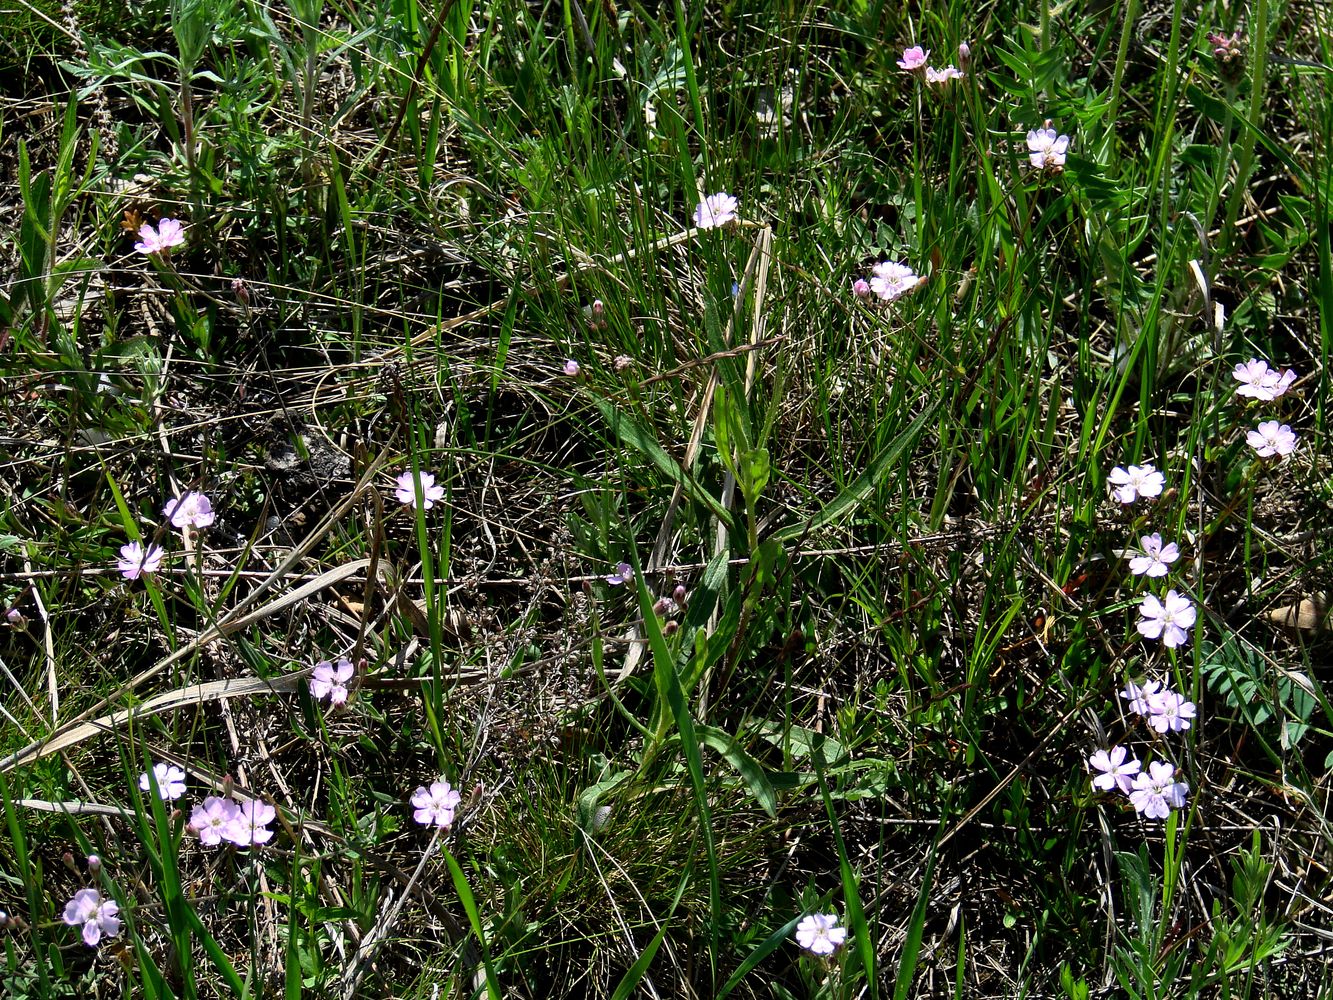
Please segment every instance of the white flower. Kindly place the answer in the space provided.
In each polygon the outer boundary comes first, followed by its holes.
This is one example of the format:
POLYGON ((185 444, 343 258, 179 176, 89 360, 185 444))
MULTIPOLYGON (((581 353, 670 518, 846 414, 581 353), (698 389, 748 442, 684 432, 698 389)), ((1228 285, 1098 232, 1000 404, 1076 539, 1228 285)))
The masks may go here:
POLYGON ((806 916, 798 923, 795 933, 796 940, 800 946, 816 955, 826 956, 831 954, 846 941, 847 928, 838 926, 838 917, 834 914, 811 914, 806 916))
MULTIPOLYGON (((1167 592, 1163 602, 1151 594, 1145 595, 1139 609, 1141 618, 1137 625, 1138 632, 1148 639, 1160 638, 1168 648, 1177 648, 1188 640, 1188 629, 1195 624, 1197 613, 1191 601, 1172 589, 1167 592)), ((1148 699, 1148 708, 1152 710, 1152 700, 1148 699)))
MULTIPOLYGON (((186 774, 181 768, 163 763, 158 763, 153 766, 153 775, 156 780, 158 791, 162 799, 172 801, 184 795, 186 790, 185 780, 186 774)), ((150 775, 145 771, 139 778, 139 787, 144 791, 150 791, 150 775)))
POLYGON ((928 66, 925 71, 925 79, 928 84, 943 85, 953 80, 962 79, 965 73, 951 65, 941 69, 936 69, 928 66))
POLYGON ((1259 457, 1282 456, 1290 454, 1296 447, 1296 436, 1289 425, 1281 424, 1276 420, 1261 422, 1256 429, 1247 432, 1247 442, 1255 451, 1259 457))
POLYGON ((1113 468, 1108 478, 1114 489, 1115 496, 1122 504, 1130 504, 1140 497, 1156 497, 1162 493, 1165 485, 1165 477, 1150 464, 1146 463, 1141 466, 1131 465, 1126 469, 1118 466, 1113 468))
POLYGON ((1057 172, 1063 169, 1070 140, 1068 135, 1058 135, 1048 119, 1042 128, 1029 131, 1027 138, 1030 164, 1035 169, 1057 172))
POLYGON ((738 199, 724 191, 708 196, 697 206, 693 217, 695 225, 701 229, 709 229, 724 226, 737 220, 738 199))
POLYGON ((1140 537, 1141 554, 1131 557, 1129 566, 1132 574, 1153 577, 1163 577, 1169 572, 1169 564, 1177 560, 1180 554, 1178 547, 1174 542, 1164 545, 1160 533, 1140 537))
POLYGON ((1189 789, 1188 783, 1174 781, 1175 770, 1168 762, 1154 761, 1149 766, 1147 771, 1139 774, 1133 781, 1133 789, 1130 793, 1130 800, 1136 810, 1148 818, 1164 819, 1168 816, 1171 808, 1182 808, 1186 802, 1185 796, 1189 789))
MULTIPOLYGON (((445 491, 443 485, 436 485, 434 476, 423 471, 418 474, 421 487, 422 505, 427 511, 438 501, 443 498, 445 491)), ((415 507, 418 503, 413 481, 412 472, 408 470, 399 475, 396 480, 395 498, 400 502, 415 507)))
POLYGON ((875 265, 869 284, 871 289, 882 301, 892 301, 912 291, 924 280, 907 265, 894 261, 885 261, 875 265))
POLYGON ((159 571, 165 552, 159 545, 149 544, 146 549, 139 541, 132 541, 120 547, 117 568, 127 580, 133 580, 145 573, 153 573, 159 571))

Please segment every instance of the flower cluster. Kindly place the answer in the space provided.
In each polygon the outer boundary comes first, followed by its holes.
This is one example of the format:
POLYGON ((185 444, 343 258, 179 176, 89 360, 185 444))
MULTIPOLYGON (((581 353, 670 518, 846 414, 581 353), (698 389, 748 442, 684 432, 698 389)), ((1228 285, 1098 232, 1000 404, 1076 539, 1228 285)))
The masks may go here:
POLYGON ((1150 727, 1160 734, 1188 730, 1197 713, 1196 705, 1157 681, 1145 680, 1141 685, 1129 681, 1120 696, 1128 701, 1130 711, 1146 719, 1150 727))
POLYGON ((238 803, 229 798, 209 796, 192 809, 189 826, 197 833, 202 844, 216 847, 225 841, 240 847, 266 844, 273 836, 273 831, 267 826, 277 817, 274 807, 255 798, 238 803))
MULTIPOLYGON (((1271 367, 1262 359, 1252 358, 1244 363, 1237 363, 1233 371, 1233 378, 1240 384, 1236 391, 1237 395, 1265 402, 1271 402, 1284 395, 1297 379, 1297 373, 1291 369, 1281 371, 1271 367)), ((1276 456, 1283 457, 1291 453, 1296 449, 1297 437, 1291 427, 1277 420, 1262 421, 1246 435, 1247 443, 1261 459, 1276 456)))
POLYGON ((1036 170, 1053 173, 1060 173, 1065 165, 1070 139, 1068 135, 1058 134, 1051 120, 1047 119, 1041 128, 1030 130, 1026 138, 1030 166, 1036 170))
MULTIPOLYGON (((180 496, 172 499, 164 505, 163 514, 175 528, 184 533, 209 527, 214 523, 216 516, 209 498, 201 492, 188 491, 180 496)), ((144 544, 136 539, 120 547, 116 567, 118 572, 127 580, 138 580, 142 575, 155 573, 160 570, 165 557, 165 551, 162 546, 154 543, 144 544)))
MULTIPOLYGON (((1150 819, 1165 819, 1172 808, 1184 808, 1189 787, 1186 782, 1176 780, 1176 768, 1166 761, 1152 761, 1145 770, 1139 760, 1130 756, 1126 747, 1117 745, 1091 754, 1087 763, 1093 774, 1091 781, 1094 790, 1109 792, 1117 791, 1126 796, 1136 812, 1150 819)), ((1120 696, 1128 701, 1131 712, 1145 718, 1154 731, 1163 735, 1188 729, 1197 713, 1196 705, 1157 681, 1146 680, 1140 684, 1129 681, 1120 696)))
MULTIPOLYGON (((902 71, 922 76, 927 84, 942 86, 953 80, 962 79, 965 75, 963 71, 952 65, 939 69, 928 65, 929 50, 925 50, 919 45, 904 49, 902 58, 896 61, 902 71)), ((959 48, 960 61, 965 63, 971 51, 964 42, 959 48)))

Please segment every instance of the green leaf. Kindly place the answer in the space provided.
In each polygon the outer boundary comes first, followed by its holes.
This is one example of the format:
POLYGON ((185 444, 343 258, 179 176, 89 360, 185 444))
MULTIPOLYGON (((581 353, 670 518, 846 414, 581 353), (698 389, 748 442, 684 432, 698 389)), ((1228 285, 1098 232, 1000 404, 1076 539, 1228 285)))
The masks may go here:
POLYGON ((700 742, 713 748, 727 760, 741 777, 759 806, 772 818, 776 819, 776 797, 773 787, 762 766, 741 747, 732 735, 718 728, 699 723, 695 726, 700 742))

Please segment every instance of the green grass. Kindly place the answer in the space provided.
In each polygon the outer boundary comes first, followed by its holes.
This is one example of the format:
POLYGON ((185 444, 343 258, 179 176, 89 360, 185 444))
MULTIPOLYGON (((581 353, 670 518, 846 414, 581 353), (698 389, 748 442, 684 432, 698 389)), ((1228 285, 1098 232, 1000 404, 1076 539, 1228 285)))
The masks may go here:
POLYGON ((0 603, 23 617, 0 633, 4 984, 14 996, 1202 997, 1333 996, 1322 960, 1331 830, 1322 797, 1333 755, 1326 619, 1286 628, 1282 610, 1329 594, 1328 302, 1333 300, 1328 13, 1262 0, 1249 6, 972 4, 712 5, 221 3, 181 2, 74 14, 80 33, 6 33, 15 82, 0 97, 0 192, 10 210, 0 302, 0 603), (1162 822, 1089 787, 1088 755, 1115 743, 1178 768, 1189 802, 1162 822), (205 795, 272 804, 274 838, 249 850, 204 846, 185 823, 205 795), (1118 693, 1147 675, 1198 704, 1187 732, 1155 734, 1118 693), (1199 620, 1179 650, 1139 637, 1138 603, 1171 587, 1193 600, 1199 620), (124 928, 93 950, 60 917, 86 886, 118 901, 124 928), (1295 388, 1271 403, 1238 398, 1232 368, 1254 356, 1300 373, 1295 388), (856 299, 851 282, 885 259, 909 263, 925 280, 893 303, 856 299), (443 777, 463 796, 452 826, 439 835, 413 822, 412 792, 443 777), (968 42, 964 79, 936 88, 897 68, 902 48, 920 42, 944 66, 968 42), (1109 495, 1111 468, 1149 462, 1166 474, 1164 494, 1126 507, 1109 495), (188 488, 208 493, 219 519, 187 546, 162 505, 188 488), (1155 531, 1184 551, 1165 580, 1131 576, 1124 553, 1155 531), (848 940, 829 961, 802 952, 793 932, 813 912, 838 913, 848 940), (1073 140, 1062 172, 1030 169, 1024 137, 1048 118, 1073 140), (343 709, 310 695, 309 668, 345 655, 359 666, 343 709), (132 231, 164 216, 186 222, 186 244, 164 259, 134 253, 132 231), (138 774, 159 760, 185 768, 190 789, 174 808, 139 790, 138 774), (131 582, 115 571, 118 548, 131 539, 166 547, 164 569, 131 582), (1257 459, 1245 433, 1267 418, 1292 425, 1298 448, 1283 459, 1257 459), (694 230, 695 203, 717 190, 739 197, 739 225, 694 230), (445 496, 426 511, 394 498, 403 470, 431 472, 445 496), (1225 64, 1206 36, 1241 26, 1244 56, 1225 64), (637 570, 626 586, 605 579, 621 561, 637 570))

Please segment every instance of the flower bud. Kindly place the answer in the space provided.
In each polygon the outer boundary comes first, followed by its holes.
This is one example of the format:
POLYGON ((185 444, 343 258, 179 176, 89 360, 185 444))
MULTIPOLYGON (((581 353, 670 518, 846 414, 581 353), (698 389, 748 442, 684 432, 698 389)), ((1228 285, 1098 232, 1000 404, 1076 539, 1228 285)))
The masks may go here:
POLYGON ((971 52, 970 47, 966 41, 959 43, 958 54, 960 65, 965 68, 971 57, 971 52))
POLYGON ((856 278, 852 285, 853 294, 858 298, 864 299, 869 297, 871 290, 869 283, 863 278, 856 278))
POLYGON ((99 856, 95 854, 90 854, 86 860, 87 868, 90 875, 95 877, 101 872, 102 864, 99 856))
POLYGON ((684 585, 678 585, 673 592, 672 598, 677 605, 683 606, 685 603, 687 595, 687 591, 684 585))

